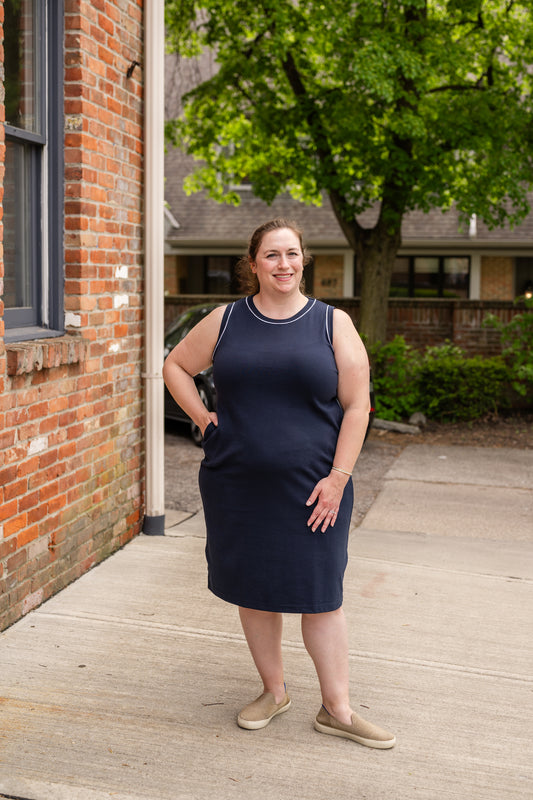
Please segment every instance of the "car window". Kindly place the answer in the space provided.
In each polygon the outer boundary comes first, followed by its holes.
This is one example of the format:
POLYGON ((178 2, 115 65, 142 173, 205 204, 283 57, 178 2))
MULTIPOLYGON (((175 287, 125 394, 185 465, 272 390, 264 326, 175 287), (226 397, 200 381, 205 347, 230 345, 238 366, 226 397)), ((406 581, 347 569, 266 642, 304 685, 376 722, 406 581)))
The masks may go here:
POLYGON ((173 329, 171 329, 165 338, 165 347, 171 349, 186 335, 192 326, 191 323, 191 314, 187 314, 173 329))
POLYGON ((193 308, 186 311, 181 315, 176 323, 170 328, 165 337, 165 357, 189 332, 200 320, 212 311, 215 305, 209 305, 198 308, 193 308))

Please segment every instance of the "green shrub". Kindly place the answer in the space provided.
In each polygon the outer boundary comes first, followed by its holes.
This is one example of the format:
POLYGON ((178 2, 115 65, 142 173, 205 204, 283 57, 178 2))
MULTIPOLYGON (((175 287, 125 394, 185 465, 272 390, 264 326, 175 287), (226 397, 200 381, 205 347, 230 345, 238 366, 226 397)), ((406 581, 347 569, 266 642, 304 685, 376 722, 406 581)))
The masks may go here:
POLYGON ((417 374, 421 360, 421 356, 419 352, 409 346, 401 336, 396 336, 391 342, 384 344, 379 343, 369 348, 369 355, 371 363, 376 402, 376 416, 381 419, 394 420, 399 420, 410 415, 420 409, 417 378, 417 374))
POLYGON ((533 392, 533 299, 522 298, 526 307, 525 311, 514 316, 508 323, 504 323, 494 315, 487 315, 484 321, 484 325, 494 327, 500 331, 502 350, 502 355, 509 367, 511 386, 519 395, 532 398, 533 392))
POLYGON ((480 356, 466 357, 463 351, 454 345, 447 344, 440 347, 432 347, 427 349, 418 373, 418 387, 422 410, 431 419, 444 422, 469 421, 485 416, 489 412, 496 413, 507 406, 509 375, 508 367, 502 357, 484 358, 480 356))
POLYGON ((480 356, 466 357, 464 351, 449 342, 437 347, 428 347, 423 355, 409 346, 401 336, 397 336, 393 341, 384 345, 378 344, 368 349, 372 366, 376 403, 376 416, 383 419, 394 420, 407 419, 414 411, 421 411, 430 419, 438 421, 470 421, 498 411, 508 407, 509 368, 503 357, 484 358, 480 356))

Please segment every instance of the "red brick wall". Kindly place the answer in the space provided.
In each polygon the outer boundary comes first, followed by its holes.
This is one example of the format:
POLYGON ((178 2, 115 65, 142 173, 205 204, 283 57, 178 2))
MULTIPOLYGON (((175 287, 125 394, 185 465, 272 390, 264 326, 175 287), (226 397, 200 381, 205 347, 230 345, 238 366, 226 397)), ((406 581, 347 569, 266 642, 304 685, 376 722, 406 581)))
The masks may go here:
POLYGON ((143 447, 142 406, 142 123, 142 72, 138 66, 128 80, 126 72, 132 61, 142 62, 143 0, 65 0, 65 245, 64 249, 66 337, 4 346, 2 325, 0 344, 0 629, 10 624, 124 544, 139 531, 142 518, 143 447))

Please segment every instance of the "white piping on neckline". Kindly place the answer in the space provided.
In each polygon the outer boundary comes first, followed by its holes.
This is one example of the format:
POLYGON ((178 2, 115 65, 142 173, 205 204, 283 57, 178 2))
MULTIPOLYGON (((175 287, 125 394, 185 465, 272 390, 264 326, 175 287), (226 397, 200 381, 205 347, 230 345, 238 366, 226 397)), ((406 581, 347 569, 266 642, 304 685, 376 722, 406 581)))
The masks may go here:
POLYGON ((248 309, 253 316, 260 321, 267 324, 280 325, 291 324, 299 320, 308 313, 314 306, 316 302, 316 298, 313 298, 311 305, 307 308, 303 308, 296 317, 285 320, 271 320, 258 315, 254 310, 250 304, 251 297, 247 297, 245 301, 248 309))

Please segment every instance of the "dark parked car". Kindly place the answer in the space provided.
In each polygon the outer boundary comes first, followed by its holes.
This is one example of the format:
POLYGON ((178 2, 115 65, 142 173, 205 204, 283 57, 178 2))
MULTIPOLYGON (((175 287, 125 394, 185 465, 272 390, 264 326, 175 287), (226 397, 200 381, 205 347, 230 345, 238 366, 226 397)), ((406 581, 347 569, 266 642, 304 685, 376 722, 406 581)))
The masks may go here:
MULTIPOLYGON (((191 307, 180 315, 168 330, 165 336, 165 348, 164 352, 165 358, 170 352, 200 320, 220 304, 212 303, 206 303, 191 307)), ((211 367, 195 375, 195 382, 203 402, 210 411, 216 411, 216 394, 211 367)), ((195 443, 200 447, 202 439, 200 430, 176 403, 165 386, 165 417, 180 422, 189 422, 191 429, 191 435, 195 443)), ((370 393, 371 410, 365 440, 368 435, 373 421, 375 405, 372 378, 371 376, 369 389, 370 393)))

